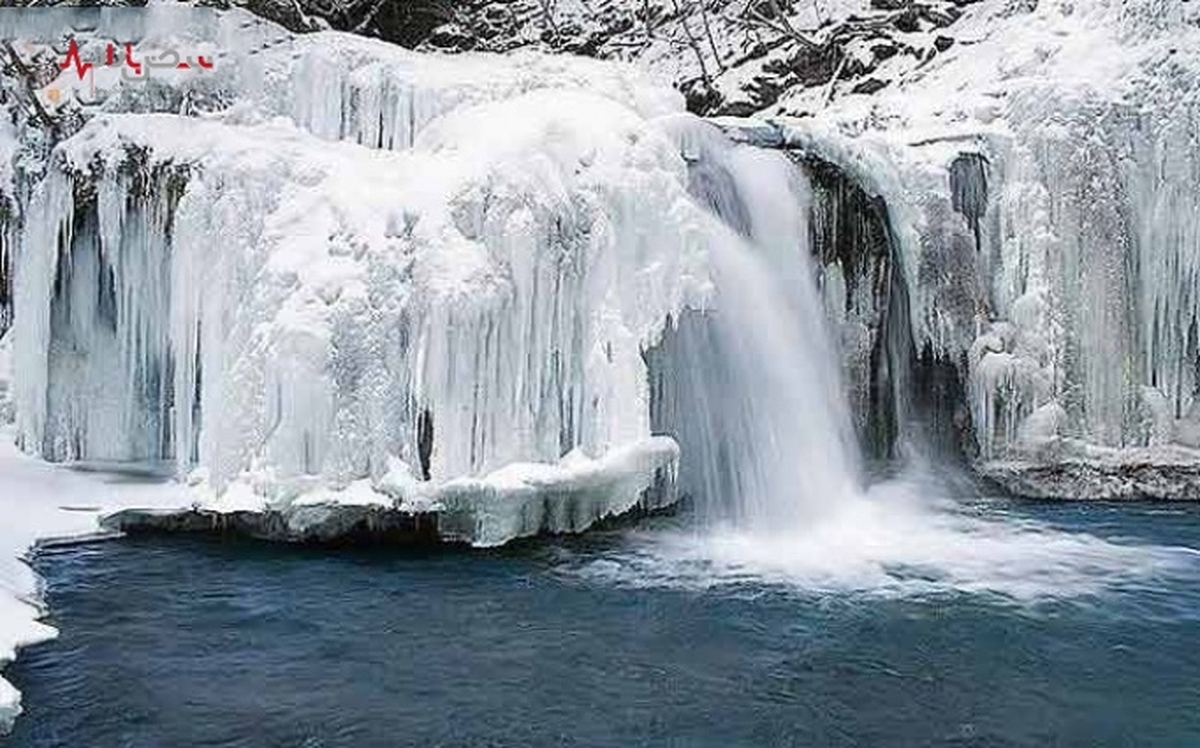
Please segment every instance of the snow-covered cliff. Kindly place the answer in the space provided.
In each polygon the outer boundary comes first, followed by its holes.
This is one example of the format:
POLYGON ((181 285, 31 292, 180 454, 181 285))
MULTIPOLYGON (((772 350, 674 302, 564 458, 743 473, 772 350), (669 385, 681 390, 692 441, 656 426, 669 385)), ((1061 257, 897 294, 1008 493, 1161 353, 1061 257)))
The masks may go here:
MULTIPOLYGON (((1185 2, 1094 2, 1022 4, 989 2, 974 6, 950 29, 957 42, 928 65, 873 95, 846 96, 821 112, 817 125, 802 125, 808 145, 855 172, 887 201, 903 256, 918 359, 951 361, 964 379, 975 449, 986 471, 1011 478, 1013 464, 1161 463, 1166 471, 1197 461, 1195 407, 1198 371, 1196 277, 1200 255, 1197 108, 1200 85, 1200 14, 1185 2)), ((1088 495, 1088 485, 1073 485, 1067 469, 1060 480, 1014 486, 1029 493, 1088 495)), ((1153 495, 1156 490, 1092 485, 1092 495, 1153 495)), ((812 92, 797 91, 778 111, 803 111, 812 92)))

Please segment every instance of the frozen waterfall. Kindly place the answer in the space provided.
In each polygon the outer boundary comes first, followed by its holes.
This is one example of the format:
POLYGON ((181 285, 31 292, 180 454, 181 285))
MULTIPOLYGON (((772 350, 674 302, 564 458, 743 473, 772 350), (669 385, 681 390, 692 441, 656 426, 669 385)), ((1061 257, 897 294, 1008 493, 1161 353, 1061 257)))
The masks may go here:
POLYGON ((728 143, 717 129, 680 113, 679 97, 620 67, 529 56, 430 61, 374 42, 330 33, 279 44, 243 72, 207 84, 244 97, 229 113, 197 117, 139 111, 148 103, 115 90, 109 99, 140 112, 98 115, 54 151, 48 173, 31 195, 16 257, 14 351, 17 434, 23 449, 54 461, 162 463, 198 490, 203 505, 229 510, 375 501, 456 515, 454 537, 485 544, 544 530, 577 530, 597 518, 628 509, 653 487, 673 493, 679 451, 661 432, 675 436, 683 451, 682 489, 698 497, 711 520, 791 524, 856 489, 857 461, 836 353, 828 341, 808 243, 809 185, 786 156, 728 143), (255 71, 278 87, 248 83, 255 71), (319 84, 301 92, 298 78, 319 84))

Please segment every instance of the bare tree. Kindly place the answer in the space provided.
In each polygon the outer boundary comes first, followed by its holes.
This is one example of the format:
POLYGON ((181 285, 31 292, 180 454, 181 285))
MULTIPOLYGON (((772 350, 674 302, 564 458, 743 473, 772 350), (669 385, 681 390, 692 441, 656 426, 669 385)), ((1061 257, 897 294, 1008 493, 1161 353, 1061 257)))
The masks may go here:
POLYGON ((58 124, 45 109, 38 97, 34 74, 25 64, 9 40, 3 40, 3 48, 9 59, 11 67, 23 81, 25 90, 25 97, 29 102, 35 115, 53 134, 58 135, 58 124))
POLYGON ((543 19, 547 27, 553 32, 556 37, 560 34, 555 18, 555 14, 557 6, 557 0, 538 0, 542 13, 543 19))
POLYGON ((738 20, 745 25, 771 31, 791 39, 808 48, 815 48, 820 46, 815 40, 796 29, 777 0, 764 0, 768 10, 769 14, 763 12, 759 7, 759 3, 751 2, 746 5, 743 13, 738 20))
POLYGON ((650 5, 649 0, 642 0, 643 19, 647 38, 652 40, 654 37, 654 29, 652 23, 652 11, 650 5))
POLYGON ((712 81, 704 55, 698 40, 692 32, 687 22, 687 15, 681 8, 678 0, 671 0, 677 18, 687 40, 687 45, 693 52, 699 65, 702 77, 706 85, 711 86, 712 81))
POLYGON ((715 62, 718 68, 718 73, 724 72, 725 66, 714 39, 706 7, 707 0, 696 0, 699 8, 703 27, 715 62))

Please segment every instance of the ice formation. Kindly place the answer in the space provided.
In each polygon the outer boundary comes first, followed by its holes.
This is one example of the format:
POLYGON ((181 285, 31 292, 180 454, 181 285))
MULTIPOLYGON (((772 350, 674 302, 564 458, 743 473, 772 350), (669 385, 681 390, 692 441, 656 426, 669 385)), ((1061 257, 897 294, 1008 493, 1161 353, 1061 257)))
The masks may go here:
MULTIPOLYGON (((845 436, 847 417, 808 267, 805 181, 784 157, 726 145, 717 132, 680 113, 680 98, 631 70, 584 60, 532 56, 427 58, 335 32, 294 39, 254 26, 267 44, 251 63, 213 78, 165 77, 156 91, 100 80, 92 120, 56 149, 26 208, 16 268, 14 350, 17 439, 26 451, 54 461, 167 463, 213 506, 238 509, 374 499, 471 515, 462 538, 484 545, 539 531, 579 530, 595 519, 628 509, 657 482, 673 477, 679 450, 655 438, 647 358, 688 309, 718 344, 687 353, 700 369, 730 357, 744 363, 712 386, 745 390, 745 413, 724 412, 697 440, 698 455, 738 441, 761 444, 795 408, 824 424, 804 433, 826 471, 798 471, 785 444, 743 455, 756 485, 738 493, 766 498, 787 475, 789 496, 819 475, 850 485, 854 460, 845 436), (735 416, 751 430, 720 436, 735 416), (701 182, 706 169, 725 180, 715 188, 701 182)), ((711 408, 727 392, 690 393, 711 408)), ((227 21, 193 44, 222 40, 227 21)), ((806 493, 839 493, 847 487, 815 484, 806 493)))
POLYGON ((423 469, 434 480, 481 474, 517 460, 552 461, 576 446, 596 454, 649 434, 640 349, 654 343, 668 317, 705 283, 703 252, 726 230, 687 199, 682 162, 668 141, 625 107, 590 93, 527 94, 456 114, 428 130, 413 151, 394 154, 320 141, 280 123, 240 127, 166 115, 100 116, 60 149, 59 162, 30 207, 29 228, 18 264, 15 350, 19 436, 26 449, 50 459, 174 460, 182 472, 201 466, 218 492, 247 471, 270 472, 271 499, 284 501, 323 479, 342 482, 382 473, 389 454, 418 466, 421 420, 429 419, 432 434, 423 469), (504 139, 479 136, 499 127, 504 139))
MULTIPOLYGON (((619 66, 527 56, 428 59, 332 32, 297 41, 283 38, 245 67, 229 64, 214 78, 175 76, 138 88, 98 79, 88 125, 60 145, 23 208, 14 259, 16 319, 11 335, 15 440, 30 454, 59 462, 164 464, 186 480, 186 496, 170 494, 175 507, 206 499, 217 509, 297 507, 311 517, 338 503, 374 502, 443 513, 459 539, 486 546, 536 532, 579 531, 605 516, 672 501, 678 448, 668 437, 650 438, 647 374, 642 356, 685 305, 703 306, 712 293, 706 253, 734 233, 688 195, 688 170, 675 141, 653 118, 680 108, 678 96, 619 66)), ((96 513, 68 514, 51 504, 4 537, 0 656, 50 633, 34 619, 32 575, 17 559, 39 534, 95 528, 96 513)), ((8 722, 19 707, 16 691, 0 680, 0 718, 8 722)), ((199 45, 229 37, 227 21, 200 32, 199 45)), ((4 501, 33 499, 8 485, 4 501)), ((67 70, 57 84, 80 89, 67 70)))
MULTIPOLYGON (((966 390, 960 420, 971 424, 971 450, 984 461, 1017 460, 1050 464, 1073 460, 1196 461, 1197 430, 1197 276, 1200 245, 1200 174, 1195 137, 1200 87, 1200 36, 1195 8, 1181 2, 1091 0, 1072 3, 978 3, 949 30, 956 44, 879 93, 840 97, 814 121, 777 120, 780 130, 759 132, 758 138, 820 154, 886 200, 909 297, 915 363, 942 362, 958 370, 966 390)), ((784 95, 775 112, 813 111, 821 91, 798 88, 784 95)))

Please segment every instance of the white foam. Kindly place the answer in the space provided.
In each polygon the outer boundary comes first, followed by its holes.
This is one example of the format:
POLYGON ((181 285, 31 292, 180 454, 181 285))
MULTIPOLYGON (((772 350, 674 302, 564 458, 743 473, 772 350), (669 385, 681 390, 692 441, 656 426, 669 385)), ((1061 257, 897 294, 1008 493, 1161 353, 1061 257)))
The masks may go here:
POLYGON ((726 526, 702 533, 673 532, 637 535, 633 546, 600 560, 563 568, 564 572, 619 586, 696 589, 767 584, 815 594, 858 594, 886 598, 973 594, 1024 605, 1098 595, 1154 583, 1158 578, 1178 576, 1200 579, 1200 550, 1130 542, 1056 527, 1000 505, 960 504, 936 497, 929 482, 906 478, 881 483, 865 495, 839 502, 833 510, 806 526, 752 531, 726 526))

